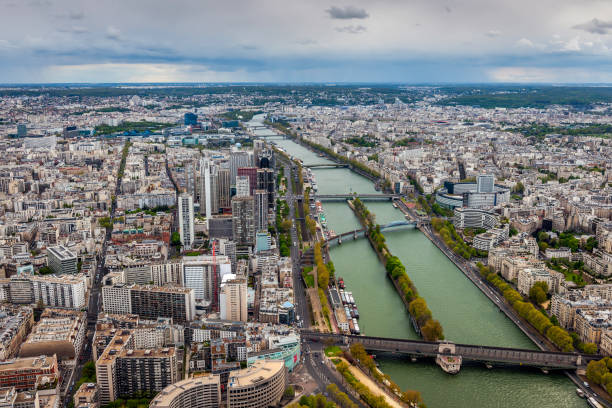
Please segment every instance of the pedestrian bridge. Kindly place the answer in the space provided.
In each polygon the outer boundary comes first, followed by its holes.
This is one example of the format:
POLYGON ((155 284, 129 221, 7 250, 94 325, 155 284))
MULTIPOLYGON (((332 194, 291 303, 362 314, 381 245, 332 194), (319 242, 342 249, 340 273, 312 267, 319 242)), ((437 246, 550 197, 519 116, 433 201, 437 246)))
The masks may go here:
POLYGON ((488 366, 523 366, 537 368, 544 370, 574 370, 585 367, 590 360, 600 359, 602 356, 571 353, 527 350, 522 349, 460 344, 454 344, 454 354, 451 347, 447 348, 439 347, 445 342, 434 342, 364 336, 322 333, 311 331, 301 331, 301 338, 310 341, 318 341, 332 344, 349 346, 356 343, 362 344, 367 350, 377 352, 387 352, 405 354, 412 357, 435 357, 439 355, 458 356, 462 357, 463 362, 468 361, 482 363, 488 366))
MULTIPOLYGON (((324 241, 328 246, 341 245, 343 241, 354 240, 365 237, 366 230, 367 229, 363 228, 358 230, 350 231, 337 235, 324 241)), ((413 229, 417 227, 417 223, 414 221, 401 220, 397 220, 384 225, 379 226, 381 231, 389 230, 404 229, 413 229)))

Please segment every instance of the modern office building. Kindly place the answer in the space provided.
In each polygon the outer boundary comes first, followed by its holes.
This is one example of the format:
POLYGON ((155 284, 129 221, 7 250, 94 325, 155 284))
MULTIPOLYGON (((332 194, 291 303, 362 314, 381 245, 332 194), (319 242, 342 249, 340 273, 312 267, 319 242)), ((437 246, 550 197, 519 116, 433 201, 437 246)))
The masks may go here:
POLYGON ((275 200, 274 201, 275 189, 275 177, 274 170, 269 168, 261 168, 257 170, 257 189, 266 191, 268 195, 268 207, 273 209, 275 200))
POLYGON ((278 405, 283 395, 287 382, 287 372, 284 361, 280 360, 261 360, 255 362, 253 365, 245 369, 230 372, 227 388, 227 396, 228 408, 265 408, 278 405))
POLYGON ((193 126, 197 125, 198 116, 194 113, 190 112, 184 114, 184 125, 187 126, 193 126))
POLYGON ((436 203, 444 208, 453 209, 463 207, 487 209, 509 202, 510 198, 510 189, 504 186, 494 184, 493 176, 479 176, 477 182, 461 182, 457 183, 451 182, 445 182, 444 187, 436 191, 436 203))
POLYGON ((250 182, 248 176, 237 176, 236 179, 236 193, 235 197, 248 197, 250 194, 250 182))
POLYGON ((480 228, 489 229, 495 227, 499 222, 499 218, 495 213, 484 210, 472 208, 455 208, 453 222, 455 227, 459 229, 470 228, 480 228))
POLYGON ((222 167, 218 171, 218 181, 217 185, 218 189, 218 204, 219 208, 225 212, 229 212, 231 209, 231 186, 232 182, 230 169, 222 167))
POLYGON ((268 231, 268 195, 267 191, 263 190, 254 190, 255 220, 255 227, 257 232, 264 231, 268 231))
POLYGON ((17 126, 17 135, 19 138, 23 138, 27 136, 27 125, 24 123, 19 123, 17 126))
POLYGON ((249 167, 253 165, 252 161, 252 157, 249 152, 245 151, 234 151, 230 153, 229 167, 230 169, 230 178, 234 183, 238 174, 238 168, 245 167, 249 167))
POLYGON ((220 317, 224 320, 239 321, 246 322, 248 318, 247 305, 247 282, 246 277, 237 277, 233 274, 227 274, 222 279, 220 291, 220 317))
POLYGON ((76 274, 78 271, 77 264, 78 266, 77 256, 71 251, 63 245, 51 247, 47 247, 47 254, 49 267, 57 274, 76 274))
POLYGON ((201 181, 200 214, 204 214, 208 220, 211 216, 219 213, 219 204, 218 167, 212 163, 207 159, 203 159, 200 166, 202 174, 200 179, 201 181))
POLYGON ((269 232, 265 231, 261 231, 256 233, 256 238, 255 251, 256 253, 270 250, 271 246, 271 235, 269 232))
POLYGON ((164 388, 160 393, 158 393, 151 403, 149 408, 216 408, 221 406, 221 391, 220 376, 209 374, 183 380, 164 388))
POLYGON ((179 196, 178 211, 179 232, 181 243, 184 249, 191 249, 192 247, 195 236, 194 231, 194 216, 193 197, 188 194, 184 193, 179 196))
POLYGON ((219 239, 217 247, 220 255, 227 256, 230 261, 231 265, 231 269, 232 273, 236 273, 236 265, 237 259, 236 248, 236 244, 234 241, 226 239, 219 239))
POLYGON ((250 196, 248 197, 232 197, 233 239, 238 245, 253 245, 255 240, 255 234, 256 230, 254 208, 254 198, 250 196))
POLYGON ((249 190, 248 195, 253 195, 254 191, 257 187, 257 177, 258 169, 255 167, 240 167, 237 171, 237 176, 244 176, 248 177, 249 183, 249 190))
POLYGON ((494 182, 495 180, 493 175, 479 175, 477 178, 477 189, 476 189, 478 193, 492 193, 494 190, 494 182))

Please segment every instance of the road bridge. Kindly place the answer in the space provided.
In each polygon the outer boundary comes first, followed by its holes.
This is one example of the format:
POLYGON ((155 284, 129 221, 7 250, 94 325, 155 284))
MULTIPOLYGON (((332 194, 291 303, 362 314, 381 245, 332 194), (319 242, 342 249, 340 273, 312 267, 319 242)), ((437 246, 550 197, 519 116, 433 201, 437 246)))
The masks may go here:
POLYGON ((319 164, 304 164, 303 167, 312 168, 349 168, 350 166, 349 164, 333 163, 323 163, 319 164))
POLYGON ((461 356, 463 361, 479 362, 491 366, 521 366, 538 368, 544 370, 573 370, 585 368, 590 360, 602 358, 601 356, 572 353, 528 350, 522 349, 462 344, 454 344, 454 353, 451 352, 451 348, 445 348, 442 353, 440 345, 445 342, 433 342, 365 336, 333 334, 308 331, 301 331, 301 338, 310 341, 320 341, 325 343, 349 346, 356 343, 362 344, 367 350, 377 352, 387 352, 404 354, 414 357, 435 357, 439 355, 453 356, 457 357, 461 356))
POLYGON ((391 194, 372 194, 350 193, 344 194, 316 194, 315 199, 322 201, 343 200, 350 200, 356 198, 358 198, 363 201, 370 200, 392 200, 399 199, 401 195, 391 194))
MULTIPOLYGON (((362 229, 351 231, 345 232, 325 240, 324 243, 330 246, 342 244, 345 241, 354 240, 365 237, 366 229, 362 227, 362 229)), ((417 227, 417 223, 415 221, 400 220, 392 222, 380 226, 381 231, 389 230, 402 229, 408 228, 409 229, 413 229, 417 227)))

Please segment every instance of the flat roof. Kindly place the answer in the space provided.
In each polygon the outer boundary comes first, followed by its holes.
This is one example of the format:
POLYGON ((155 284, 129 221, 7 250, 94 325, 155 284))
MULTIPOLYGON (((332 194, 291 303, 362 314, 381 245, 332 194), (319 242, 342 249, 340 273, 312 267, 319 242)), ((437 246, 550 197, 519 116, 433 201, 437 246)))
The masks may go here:
POLYGON ((168 406, 179 395, 185 391, 201 386, 213 386, 220 387, 220 376, 209 374, 207 375, 203 375, 183 380, 168 386, 159 393, 157 395, 151 403, 150 406, 154 407, 157 406, 168 406))
POLYGON ((230 375, 228 385, 229 388, 236 388, 245 387, 257 384, 268 379, 276 374, 285 367, 285 362, 281 360, 259 360, 249 367, 241 370, 232 372, 230 375))

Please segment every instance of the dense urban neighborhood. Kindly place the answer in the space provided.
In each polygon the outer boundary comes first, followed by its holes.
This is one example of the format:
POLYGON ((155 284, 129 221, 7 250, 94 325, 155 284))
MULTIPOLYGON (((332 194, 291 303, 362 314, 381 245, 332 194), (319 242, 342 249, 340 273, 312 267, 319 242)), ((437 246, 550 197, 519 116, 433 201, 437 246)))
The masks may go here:
POLYGON ((9 408, 164 408, 237 407, 408 407, 469 406, 469 393, 509 393, 521 406, 602 407, 612 404, 612 88, 571 87, 346 85, 152 85, 0 87, 0 385, 0 400, 9 408))

